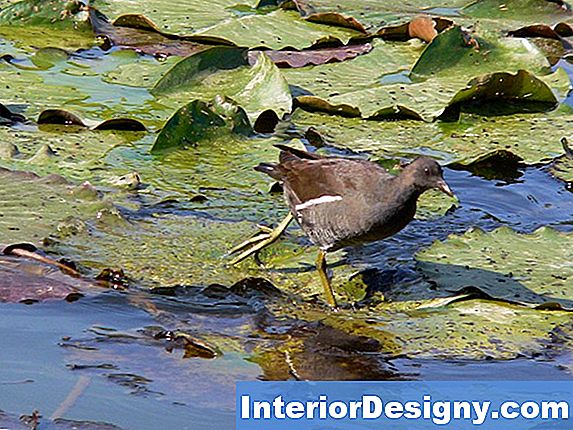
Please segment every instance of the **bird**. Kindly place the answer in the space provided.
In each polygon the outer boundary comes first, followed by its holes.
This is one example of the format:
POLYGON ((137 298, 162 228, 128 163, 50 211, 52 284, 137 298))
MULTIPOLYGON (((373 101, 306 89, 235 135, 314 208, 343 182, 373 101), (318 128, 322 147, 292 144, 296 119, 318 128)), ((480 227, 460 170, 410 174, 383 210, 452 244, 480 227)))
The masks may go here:
POLYGON ((427 190, 436 189, 453 198, 454 194, 443 177, 443 170, 435 160, 426 156, 421 156, 402 166, 399 175, 393 175, 376 163, 368 160, 335 156, 323 156, 277 143, 280 150, 279 163, 261 162, 255 169, 278 181, 283 187, 284 199, 291 212, 275 231, 243 243, 230 252, 244 249, 246 245, 258 242, 254 250, 247 250, 234 261, 239 261, 275 240, 290 222, 294 218, 309 238, 319 249, 316 265, 328 304, 336 309, 337 303, 327 271, 326 254, 342 248, 382 240, 395 234, 408 225, 415 216, 418 198, 427 190))

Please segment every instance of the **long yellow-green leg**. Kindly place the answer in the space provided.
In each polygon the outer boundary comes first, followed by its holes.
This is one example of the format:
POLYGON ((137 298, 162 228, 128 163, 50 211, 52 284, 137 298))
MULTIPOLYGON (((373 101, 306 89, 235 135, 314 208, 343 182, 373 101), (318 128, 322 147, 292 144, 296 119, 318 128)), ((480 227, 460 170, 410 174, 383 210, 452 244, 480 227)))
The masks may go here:
POLYGON ((337 304, 331 284, 326 271, 327 267, 326 260, 326 252, 320 249, 316 261, 317 272, 318 271, 328 304, 337 309, 337 304))
POLYGON ((293 215, 289 213, 274 230, 260 233, 253 237, 236 246, 227 253, 230 255, 243 251, 229 263, 234 265, 254 254, 258 252, 265 247, 275 242, 288 226, 293 219, 293 215))

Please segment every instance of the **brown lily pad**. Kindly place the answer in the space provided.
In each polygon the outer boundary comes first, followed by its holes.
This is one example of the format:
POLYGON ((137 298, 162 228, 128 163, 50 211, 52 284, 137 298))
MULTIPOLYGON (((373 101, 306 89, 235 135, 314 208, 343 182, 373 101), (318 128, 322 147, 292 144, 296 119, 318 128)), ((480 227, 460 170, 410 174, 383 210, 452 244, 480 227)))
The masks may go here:
MULTIPOLYGON (((290 50, 269 50, 264 52, 279 68, 299 68, 314 65, 319 65, 346 61, 355 58, 360 55, 364 55, 372 50, 372 45, 368 43, 362 44, 350 45, 330 48, 314 49, 309 49, 300 51, 290 50)), ((249 53, 249 61, 252 65, 256 60, 256 58, 249 53)), ((260 51, 250 51, 254 53, 260 51)))
POLYGON ((188 36, 182 36, 165 33, 150 19, 140 14, 127 14, 118 17, 112 24, 104 17, 98 16, 92 20, 95 34, 104 41, 103 46, 108 49, 114 46, 133 50, 139 53, 160 57, 175 56, 188 56, 194 53, 199 52, 214 45, 235 46, 233 42, 218 37, 194 35, 188 36))

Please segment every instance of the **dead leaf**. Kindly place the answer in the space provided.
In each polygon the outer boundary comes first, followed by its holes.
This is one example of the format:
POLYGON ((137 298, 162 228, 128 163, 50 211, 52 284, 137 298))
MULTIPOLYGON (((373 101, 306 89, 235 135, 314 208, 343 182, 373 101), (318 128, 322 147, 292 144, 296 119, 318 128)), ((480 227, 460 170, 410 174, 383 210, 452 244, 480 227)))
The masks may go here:
MULTIPOLYGON (((289 50, 271 50, 263 52, 279 67, 284 68, 299 68, 312 65, 319 65, 346 61, 355 58, 360 55, 366 54, 372 50, 372 45, 366 42, 365 44, 351 45, 330 48, 316 49, 311 49, 299 51, 289 50)), ((249 62, 252 63, 253 61, 251 54, 260 51, 251 51, 249 54, 249 62)))
POLYGON ((439 34, 435 27, 436 25, 435 21, 429 16, 420 16, 413 19, 408 25, 408 34, 410 38, 417 38, 426 42, 429 43, 439 34))

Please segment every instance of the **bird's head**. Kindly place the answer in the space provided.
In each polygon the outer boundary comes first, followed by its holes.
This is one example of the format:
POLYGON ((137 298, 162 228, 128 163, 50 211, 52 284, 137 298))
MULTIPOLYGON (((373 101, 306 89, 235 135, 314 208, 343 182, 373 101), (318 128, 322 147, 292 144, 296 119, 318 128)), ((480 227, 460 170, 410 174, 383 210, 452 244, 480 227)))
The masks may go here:
POLYGON ((408 178, 408 182, 413 183, 414 185, 421 193, 430 189, 437 189, 451 197, 454 197, 454 194, 446 182, 443 177, 443 171, 440 165, 434 160, 428 157, 419 157, 403 169, 401 176, 404 175, 408 178))

